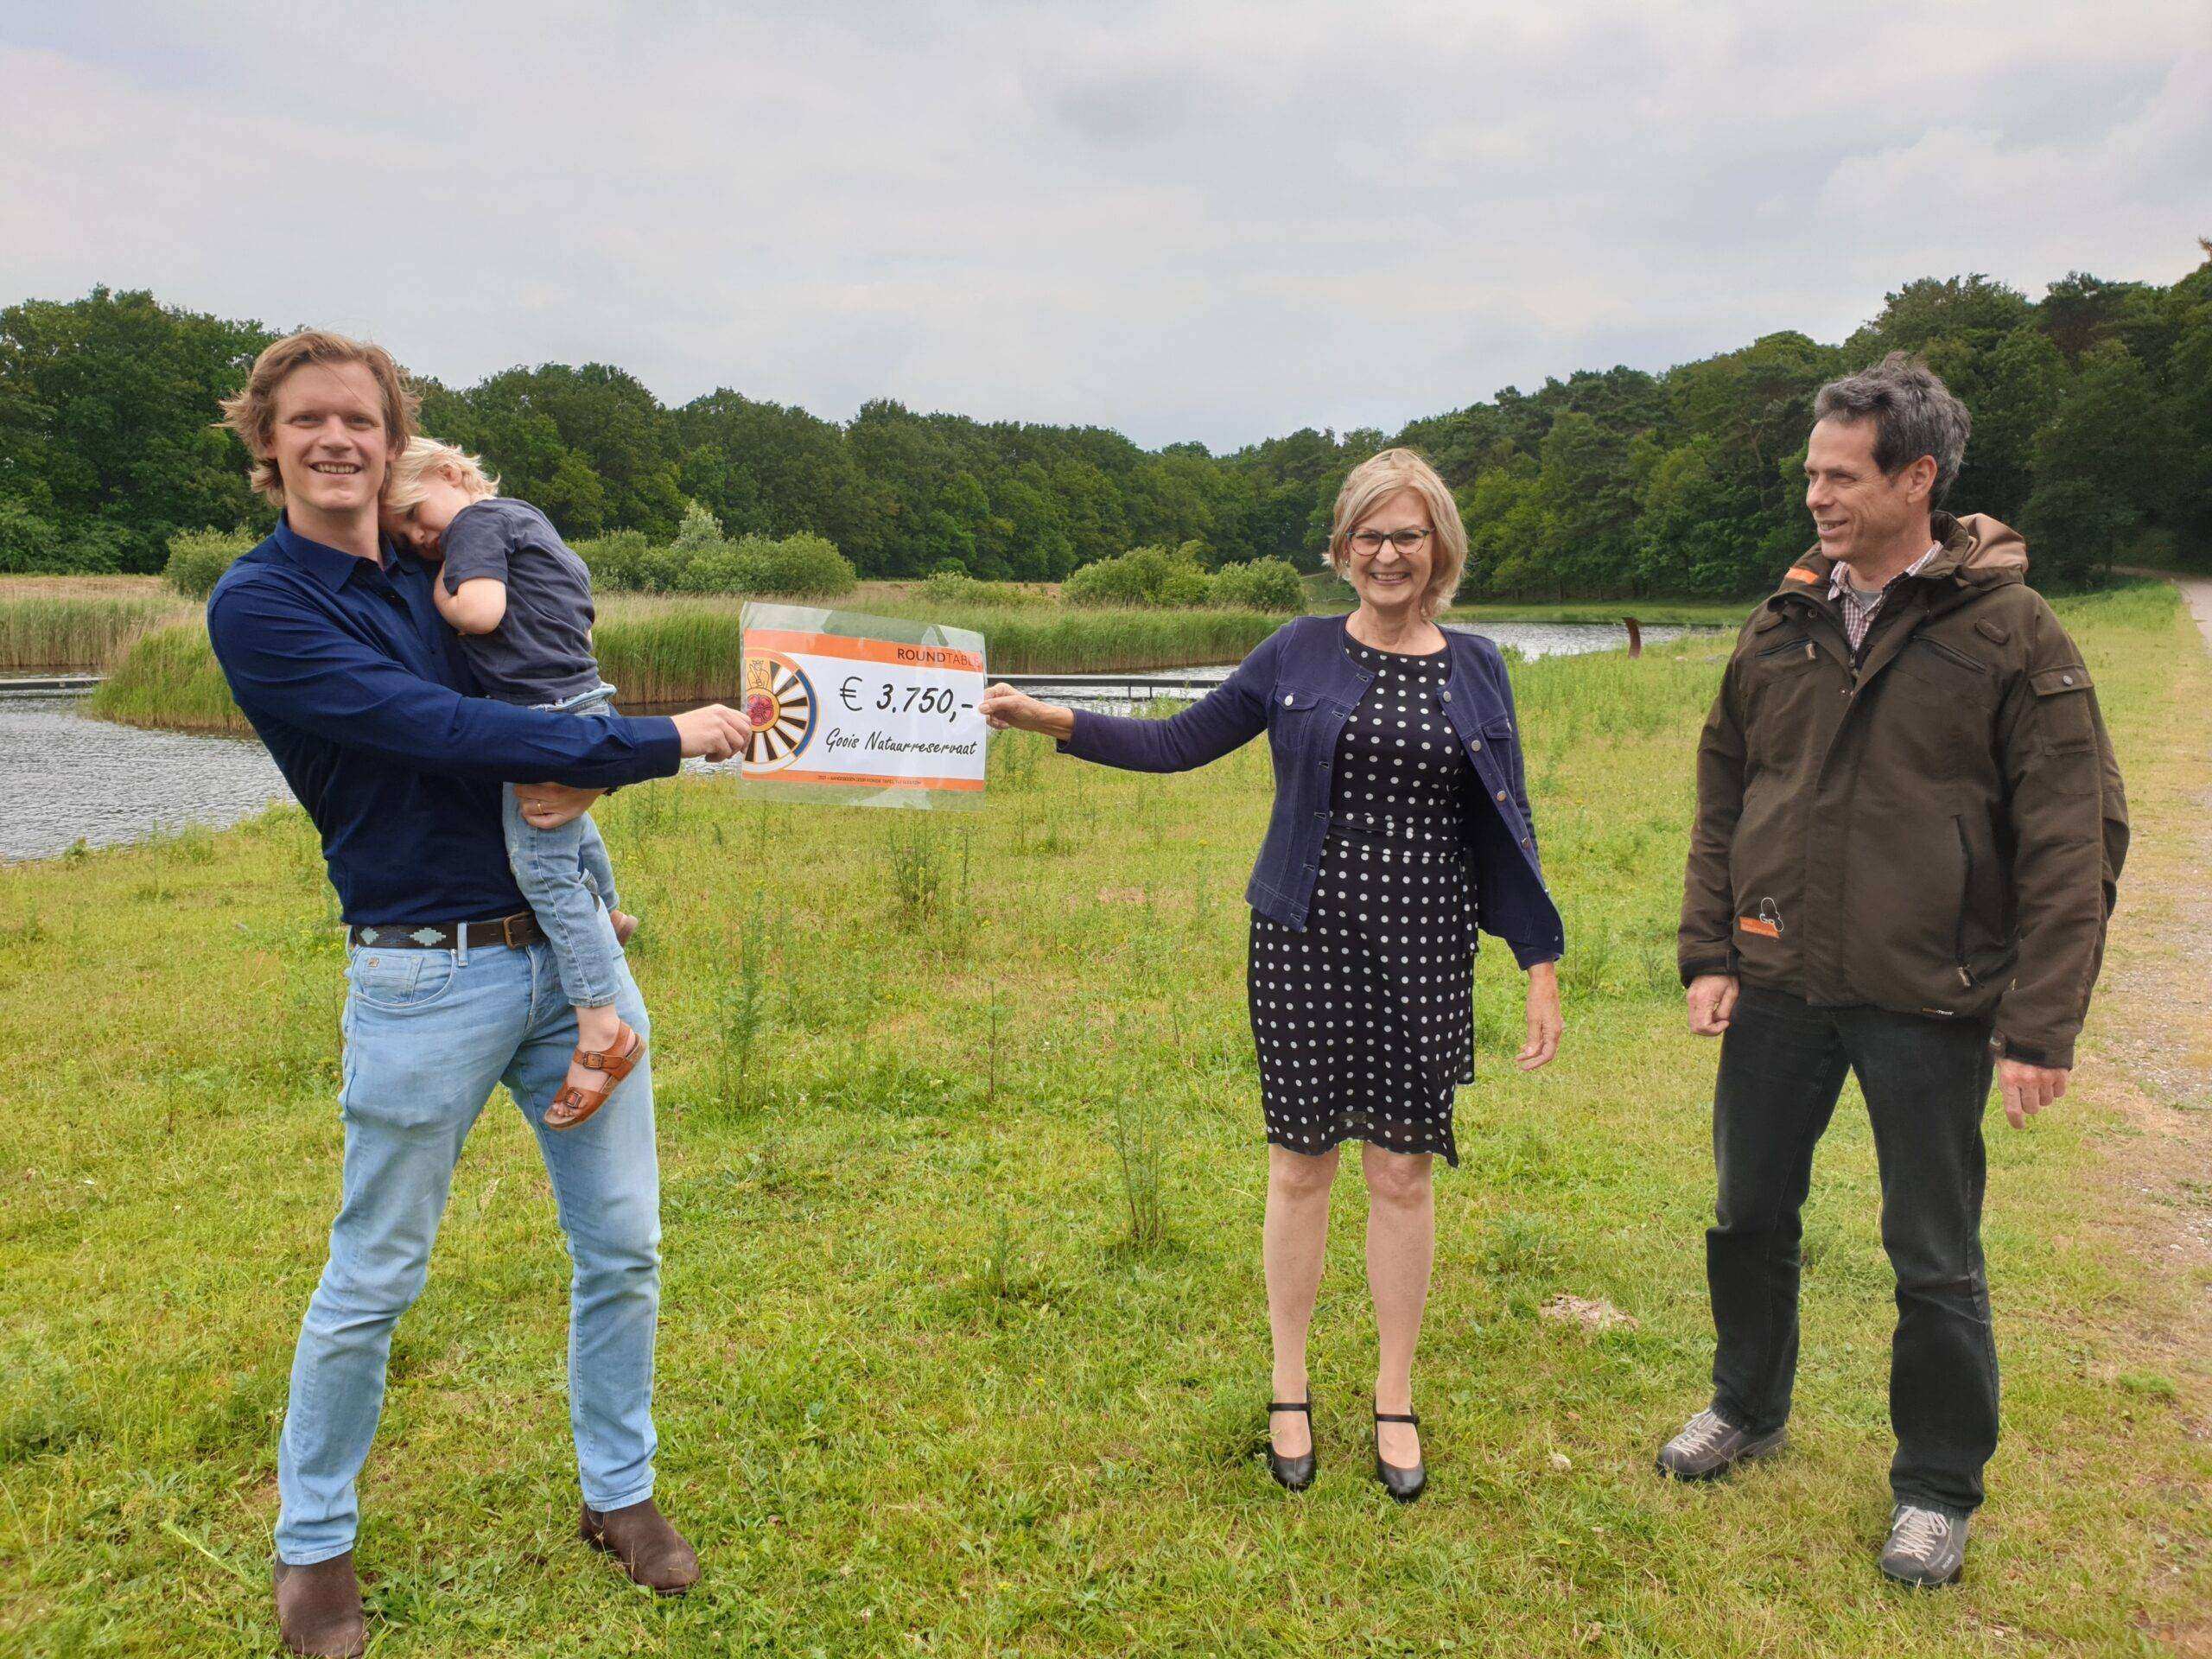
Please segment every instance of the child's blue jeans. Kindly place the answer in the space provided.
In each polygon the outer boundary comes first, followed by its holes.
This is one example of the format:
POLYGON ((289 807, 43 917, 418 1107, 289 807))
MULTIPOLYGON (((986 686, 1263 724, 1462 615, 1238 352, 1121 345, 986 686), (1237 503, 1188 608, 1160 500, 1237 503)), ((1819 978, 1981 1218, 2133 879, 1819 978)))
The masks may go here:
MULTIPOLYGON (((539 830, 524 821, 513 785, 503 789, 505 836, 512 872, 553 950, 563 994, 572 1007, 599 1007, 613 1005, 620 991, 616 960, 620 951, 607 913, 616 907, 615 881, 603 840, 588 812, 555 830, 539 830)), ((610 718, 614 688, 603 683, 591 690, 546 708, 588 718, 610 718)))

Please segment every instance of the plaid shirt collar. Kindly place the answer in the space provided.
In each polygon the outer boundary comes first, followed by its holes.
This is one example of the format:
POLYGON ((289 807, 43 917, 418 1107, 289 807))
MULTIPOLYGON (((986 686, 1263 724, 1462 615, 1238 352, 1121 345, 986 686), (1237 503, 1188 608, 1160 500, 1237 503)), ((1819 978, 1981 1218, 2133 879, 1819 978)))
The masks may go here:
POLYGON ((1848 582, 1848 567, 1840 560, 1833 566, 1828 594, 1830 601, 1840 606, 1851 645, 1854 652, 1862 645, 1872 620, 1897 583, 1916 574, 1942 550, 1941 542, 1932 543, 1923 554, 1875 593, 1864 595, 1848 582))

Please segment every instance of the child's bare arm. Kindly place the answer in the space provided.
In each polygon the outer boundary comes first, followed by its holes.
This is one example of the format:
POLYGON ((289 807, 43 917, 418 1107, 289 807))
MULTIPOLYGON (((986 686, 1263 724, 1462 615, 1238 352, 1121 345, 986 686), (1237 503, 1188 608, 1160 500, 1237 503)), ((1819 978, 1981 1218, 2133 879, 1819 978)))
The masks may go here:
POLYGON ((461 581, 457 592, 448 594, 442 580, 432 583, 434 601, 441 615, 458 632, 471 634, 488 633, 498 627, 504 616, 506 602, 506 586, 502 581, 488 577, 478 577, 461 581))

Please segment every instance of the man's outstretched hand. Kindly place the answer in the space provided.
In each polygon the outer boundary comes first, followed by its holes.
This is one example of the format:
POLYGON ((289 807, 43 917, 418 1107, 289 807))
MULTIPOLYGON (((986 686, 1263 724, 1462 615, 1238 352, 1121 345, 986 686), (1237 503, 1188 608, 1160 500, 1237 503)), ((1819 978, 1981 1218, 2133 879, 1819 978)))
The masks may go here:
POLYGON ((717 702, 674 716, 683 757, 725 761, 741 753, 753 729, 746 714, 717 702))

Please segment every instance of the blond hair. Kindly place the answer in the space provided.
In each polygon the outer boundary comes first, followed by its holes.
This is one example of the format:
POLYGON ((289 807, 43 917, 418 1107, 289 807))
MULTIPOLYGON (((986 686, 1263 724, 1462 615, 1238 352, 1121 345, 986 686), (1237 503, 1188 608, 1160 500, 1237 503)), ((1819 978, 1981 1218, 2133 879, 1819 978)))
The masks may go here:
POLYGON ((394 359, 383 347, 329 331, 311 329, 298 332, 271 343, 256 359, 245 386, 235 395, 219 401, 224 417, 214 425, 230 429, 240 438, 251 456, 249 476, 251 487, 281 508, 286 499, 276 464, 269 452, 273 448, 276 391, 296 370, 311 364, 329 366, 359 364, 367 368, 378 388, 389 453, 397 455, 409 442, 418 404, 394 359))
POLYGON ((1349 537, 1355 529, 1393 496, 1409 490, 1421 497, 1429 513, 1433 531, 1431 578, 1419 601, 1422 616, 1431 620, 1451 602, 1465 569, 1468 550, 1465 526, 1450 489, 1431 465, 1414 450, 1401 448, 1384 450, 1354 468, 1344 481, 1336 500, 1327 556, 1339 575, 1349 578, 1349 537))
POLYGON ((480 499, 497 494, 499 479, 487 473, 480 459, 453 446, 423 435, 413 437, 391 465, 384 499, 387 510, 402 515, 425 499, 424 480, 434 472, 445 471, 454 474, 459 486, 480 499))

